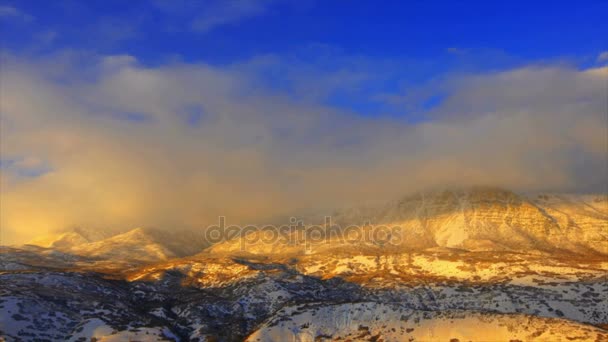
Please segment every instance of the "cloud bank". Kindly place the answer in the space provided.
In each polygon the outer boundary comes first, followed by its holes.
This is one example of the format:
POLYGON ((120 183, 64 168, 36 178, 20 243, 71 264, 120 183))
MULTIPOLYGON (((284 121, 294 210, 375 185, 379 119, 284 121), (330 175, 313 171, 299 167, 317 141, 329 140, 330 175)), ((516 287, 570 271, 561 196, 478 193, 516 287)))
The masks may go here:
MULTIPOLYGON (((67 56, 32 60, 3 55, 0 95, 1 153, 2 159, 0 217, 2 244, 22 242, 50 231, 76 225, 96 227, 204 227, 223 214, 232 223, 257 222, 300 211, 395 197, 426 188, 442 186, 491 185, 519 190, 584 191, 606 192, 608 169, 607 67, 581 70, 562 64, 533 66, 482 74, 449 75, 404 93, 391 94, 391 103, 397 106, 416 100, 416 93, 441 93, 441 102, 426 111, 424 119, 412 123, 397 117, 364 117, 317 101, 299 101, 272 88, 260 88, 255 76, 240 65, 218 67, 204 64, 172 63, 154 67, 141 65, 131 56, 90 57, 84 65, 67 56)), ((314 91, 314 83, 308 80, 305 86, 314 91)))

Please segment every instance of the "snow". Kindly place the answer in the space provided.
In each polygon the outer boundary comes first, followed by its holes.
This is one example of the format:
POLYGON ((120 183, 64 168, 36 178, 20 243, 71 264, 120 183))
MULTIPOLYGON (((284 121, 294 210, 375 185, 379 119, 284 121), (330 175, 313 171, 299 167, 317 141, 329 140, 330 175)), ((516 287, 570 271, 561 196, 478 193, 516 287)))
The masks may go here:
POLYGON ((146 327, 139 327, 137 328, 129 327, 125 330, 117 331, 102 320, 97 318, 93 318, 78 325, 74 330, 75 332, 67 341, 78 341, 83 338, 88 341, 94 338, 98 341, 103 342, 126 342, 142 340, 147 341, 165 341, 169 339, 176 341, 180 340, 168 328, 146 327))
POLYGON ((114 329, 109 326, 103 321, 99 319, 95 318, 78 325, 73 331, 80 331, 76 333, 67 341, 76 341, 81 338, 84 338, 88 340, 93 337, 99 339, 113 333, 114 329))
POLYGON ((608 338, 608 333, 600 329, 563 320, 541 318, 524 315, 507 315, 461 311, 428 312, 411 310, 400 306, 369 302, 332 305, 321 305, 310 307, 291 307, 283 310, 274 318, 268 321, 258 330, 248 337, 247 341, 315 341, 319 338, 353 340, 368 340, 381 338, 385 341, 406 341, 410 339, 422 341, 449 341, 455 339, 467 341, 472 339, 481 341, 516 340, 529 340, 533 337, 538 340, 557 341, 570 339, 597 340, 608 338))

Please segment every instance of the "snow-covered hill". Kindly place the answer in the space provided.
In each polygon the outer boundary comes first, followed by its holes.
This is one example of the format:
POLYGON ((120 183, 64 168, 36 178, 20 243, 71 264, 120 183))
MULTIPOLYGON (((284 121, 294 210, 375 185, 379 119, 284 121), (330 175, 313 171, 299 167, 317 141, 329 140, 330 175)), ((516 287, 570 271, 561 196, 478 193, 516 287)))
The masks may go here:
POLYGON ((569 341, 573 340, 600 341, 608 339, 608 332, 591 326, 558 319, 550 319, 518 314, 507 315, 503 314, 459 311, 423 311, 413 310, 397 304, 387 304, 372 302, 329 305, 301 305, 284 308, 266 322, 255 332, 246 339, 250 342, 294 341, 303 342, 325 340, 378 341, 526 341, 534 340, 541 341, 569 341))

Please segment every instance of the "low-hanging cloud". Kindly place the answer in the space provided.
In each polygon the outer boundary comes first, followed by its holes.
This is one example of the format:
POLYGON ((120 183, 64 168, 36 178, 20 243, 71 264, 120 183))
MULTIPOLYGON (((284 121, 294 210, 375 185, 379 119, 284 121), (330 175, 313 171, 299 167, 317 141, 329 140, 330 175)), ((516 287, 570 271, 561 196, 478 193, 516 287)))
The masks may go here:
POLYGON ((532 66, 485 74, 448 76, 427 86, 444 95, 440 104, 429 110, 425 120, 409 124, 397 118, 364 117, 312 101, 298 101, 275 91, 260 89, 241 68, 179 63, 147 68, 128 55, 97 58, 88 66, 73 67, 57 58, 42 62, 4 56, 0 92, 2 172, 0 215, 2 244, 22 242, 49 231, 75 225, 98 227, 202 227, 224 214, 232 222, 255 222, 299 211, 346 205, 369 200, 386 199, 434 186, 493 185, 519 190, 606 191, 608 167, 608 143, 606 101, 608 67, 579 70, 567 65, 532 66))

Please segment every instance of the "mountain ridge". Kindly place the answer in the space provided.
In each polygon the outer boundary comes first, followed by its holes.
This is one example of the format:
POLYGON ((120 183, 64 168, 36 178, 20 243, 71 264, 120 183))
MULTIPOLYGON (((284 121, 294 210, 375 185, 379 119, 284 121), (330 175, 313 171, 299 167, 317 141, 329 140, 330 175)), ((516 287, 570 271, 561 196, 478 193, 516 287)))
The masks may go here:
MULTIPOLYGON (((63 233, 46 241, 46 246, 0 247, 0 323, 0 336, 6 336, 8 341, 20 341, 24 336, 49 340, 108 339, 164 341, 262 341, 342 339, 399 341, 405 339, 477 340, 498 336, 504 340, 607 340, 608 334, 607 257, 595 248, 606 225, 604 196, 554 195, 522 195, 505 191, 476 190, 472 191, 448 191, 411 195, 376 208, 363 210, 356 208, 335 215, 336 221, 345 224, 370 218, 386 225, 399 224, 404 239, 394 245, 361 238, 346 242, 333 237, 315 242, 264 239, 243 241, 241 237, 219 242, 207 248, 200 232, 183 235, 176 231, 139 228, 117 234, 88 234, 86 229, 63 233)), ((297 239, 309 227, 292 232, 297 239)), ((249 233, 262 239, 263 229, 249 233)), ((373 225, 356 228, 363 234, 373 225)))
MULTIPOLYGON (((441 191, 411 195, 376 208, 354 208, 335 213, 331 216, 332 224, 341 228, 355 226, 357 232, 381 226, 397 227, 402 241, 390 248, 402 251, 435 248, 455 248, 473 251, 480 250, 513 251, 535 253, 555 253, 564 252, 584 254, 608 254, 608 239, 604 232, 608 230, 608 198, 604 196, 586 196, 601 204, 600 210, 595 206, 589 211, 589 204, 579 197, 570 195, 568 200, 552 195, 523 196, 510 191, 482 188, 477 188, 471 191, 441 191), (372 222, 369 226, 361 225, 372 222)), ((261 231, 252 233, 261 235, 257 238, 251 234, 248 239, 263 241, 257 244, 248 243, 244 237, 210 246, 209 252, 222 253, 240 249, 244 252, 258 254, 279 253, 282 249, 296 253, 304 253, 304 246, 278 242, 264 244, 261 231)), ((329 248, 331 244, 344 248, 344 243, 324 240, 318 247, 329 248)), ((387 246, 375 246, 381 249, 387 246)))
MULTIPOLYGON (((356 226, 355 233, 361 235, 381 226, 398 227, 399 241, 393 245, 382 244, 372 241, 359 242, 359 247, 396 252, 429 250, 439 248, 461 249, 471 251, 508 251, 534 253, 608 254, 608 196, 583 194, 521 194, 497 188, 474 187, 454 190, 436 190, 412 194, 379 206, 357 207, 336 211, 331 214, 331 229, 324 228, 327 235, 350 226, 356 226)), ((177 230, 153 228, 138 228, 118 234, 116 230, 99 231, 91 229, 79 228, 30 242, 36 245, 85 256, 112 257, 105 252, 113 248, 125 250, 137 249, 138 240, 148 246, 147 252, 131 259, 145 261, 164 260, 203 253, 227 253, 240 252, 256 254, 280 253, 285 254, 304 254, 322 250, 357 247, 357 243, 345 245, 343 237, 340 241, 328 239, 311 246, 292 242, 298 240, 295 232, 289 238, 289 244, 279 240, 265 243, 262 238, 263 230, 254 231, 248 239, 261 241, 254 244, 245 241, 245 236, 213 243, 205 240, 203 230, 177 230), (128 238, 129 232, 135 236, 128 238)), ((309 227, 315 222, 319 222, 319 217, 302 217, 302 221, 309 227)))

